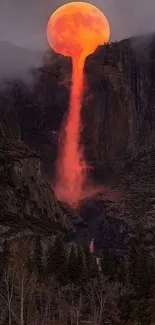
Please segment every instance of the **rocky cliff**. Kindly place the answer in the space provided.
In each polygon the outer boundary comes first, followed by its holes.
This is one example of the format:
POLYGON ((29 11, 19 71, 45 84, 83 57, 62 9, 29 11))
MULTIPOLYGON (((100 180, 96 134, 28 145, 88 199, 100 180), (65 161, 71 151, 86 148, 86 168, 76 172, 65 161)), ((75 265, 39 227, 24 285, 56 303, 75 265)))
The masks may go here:
POLYGON ((136 156, 140 153, 145 151, 149 151, 154 144, 155 130, 155 109, 154 111, 155 101, 155 38, 153 34, 145 37, 128 39, 99 48, 94 55, 89 57, 86 63, 86 71, 89 87, 87 92, 83 111, 85 130, 85 136, 87 144, 87 154, 89 158, 99 164, 105 162, 112 167, 113 170, 118 171, 124 164, 126 160, 136 156), (89 132, 90 126, 93 131, 89 132))
POLYGON ((39 235, 49 237, 56 233, 61 232, 65 234, 67 230, 71 229, 71 225, 61 209, 49 184, 44 181, 41 175, 41 164, 40 157, 36 153, 29 150, 21 141, 8 136, 8 133, 3 124, 1 124, 0 149, 0 232, 1 242, 8 238, 10 239, 23 234, 28 234, 39 235))

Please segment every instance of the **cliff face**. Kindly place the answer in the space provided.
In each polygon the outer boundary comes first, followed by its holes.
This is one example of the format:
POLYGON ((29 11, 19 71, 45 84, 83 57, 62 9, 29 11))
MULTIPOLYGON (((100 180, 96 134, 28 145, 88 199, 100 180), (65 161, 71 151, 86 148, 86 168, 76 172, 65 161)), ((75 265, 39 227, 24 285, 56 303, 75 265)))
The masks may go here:
POLYGON ((104 47, 100 47, 93 56, 89 57, 86 64, 86 73, 89 85, 89 89, 86 94, 83 112, 85 129, 84 136, 87 146, 86 151, 89 159, 95 161, 96 165, 106 161, 113 169, 117 171, 124 165, 126 158, 131 158, 136 156, 143 151, 149 151, 154 144, 155 136, 155 75, 155 40, 154 35, 148 37, 125 40, 118 43, 113 43, 104 47), (92 130, 91 135, 88 129, 92 130))
POLYGON ((16 141, 11 138, 1 136, 0 139, 0 227, 1 241, 7 238, 12 238, 16 235, 25 234, 39 234, 45 236, 51 236, 60 231, 62 233, 70 229, 70 225, 65 215, 62 211, 49 184, 43 181, 41 174, 40 158, 36 153, 32 152, 23 144, 19 141, 16 141))

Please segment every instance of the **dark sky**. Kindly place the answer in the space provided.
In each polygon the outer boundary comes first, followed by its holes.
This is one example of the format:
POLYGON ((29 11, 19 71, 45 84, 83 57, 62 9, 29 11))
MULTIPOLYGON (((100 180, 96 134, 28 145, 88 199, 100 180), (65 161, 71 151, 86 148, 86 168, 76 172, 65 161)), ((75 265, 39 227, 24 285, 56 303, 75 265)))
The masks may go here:
MULTIPOLYGON (((0 0, 0 40, 5 40, 24 47, 38 49, 44 49, 46 46, 46 24, 51 13, 60 5, 69 1, 59 0, 0 0)), ((93 1, 88 1, 102 9, 110 22, 112 40, 119 40, 123 38, 143 33, 146 33, 155 30, 155 0, 95 0, 93 1)))

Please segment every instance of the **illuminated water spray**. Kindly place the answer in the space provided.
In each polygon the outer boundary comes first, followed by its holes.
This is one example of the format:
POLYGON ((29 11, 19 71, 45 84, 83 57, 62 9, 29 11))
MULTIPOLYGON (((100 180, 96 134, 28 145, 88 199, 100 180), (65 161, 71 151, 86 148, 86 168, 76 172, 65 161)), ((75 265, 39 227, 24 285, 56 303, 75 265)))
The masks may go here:
POLYGON ((84 158, 83 148, 80 144, 81 121, 80 114, 83 89, 83 70, 86 57, 94 52, 98 46, 108 42, 110 35, 109 23, 103 13, 97 7, 85 2, 70 2, 70 3, 63 5, 54 12, 49 20, 47 28, 47 36, 49 44, 55 52, 60 53, 65 56, 71 57, 72 61, 72 85, 70 99, 69 109, 67 118, 60 133, 63 137, 63 141, 60 141, 59 156, 58 155, 57 165, 55 189, 56 194, 59 200, 65 201, 70 204, 77 202, 84 196, 85 186, 87 182, 87 165, 84 158))

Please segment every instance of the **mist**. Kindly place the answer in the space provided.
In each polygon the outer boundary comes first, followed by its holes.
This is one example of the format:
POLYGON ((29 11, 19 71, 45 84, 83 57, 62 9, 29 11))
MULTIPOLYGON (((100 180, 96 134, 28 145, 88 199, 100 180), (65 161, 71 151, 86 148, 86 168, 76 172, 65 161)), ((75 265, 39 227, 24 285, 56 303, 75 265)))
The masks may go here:
MULTIPOLYGON (((33 0, 33 6, 31 0, 24 1, 22 0, 1 0, 0 23, 0 66, 1 72, 0 77, 4 75, 19 76, 25 76, 26 72, 32 68, 30 67, 36 67, 42 64, 43 53, 47 50, 48 46, 46 36, 46 30, 47 22, 52 12, 61 5, 67 2, 63 0, 33 0)), ((111 41, 118 41, 125 38, 139 35, 155 31, 155 21, 154 17, 155 9, 155 4, 154 0, 129 0, 92 0, 89 2, 99 7, 105 14, 109 21, 111 29, 111 41)))
POLYGON ((0 44, 0 80, 11 79, 23 79, 29 83, 32 79, 32 75, 31 70, 37 68, 42 65, 43 59, 43 54, 45 54, 41 51, 33 50, 21 47, 8 42, 1 41, 0 44))
MULTIPOLYGON (((31 49, 44 50, 47 48, 46 29, 47 22, 52 12, 58 7, 69 1, 59 0, 33 0, 33 5, 31 0, 24 1, 22 0, 1 0, 0 23, 0 40, 6 41, 31 49)), ((91 0, 90 2, 102 9, 110 22, 111 30, 111 41, 120 40, 124 38, 154 31, 155 29, 155 4, 154 0, 129 0, 91 0)))

